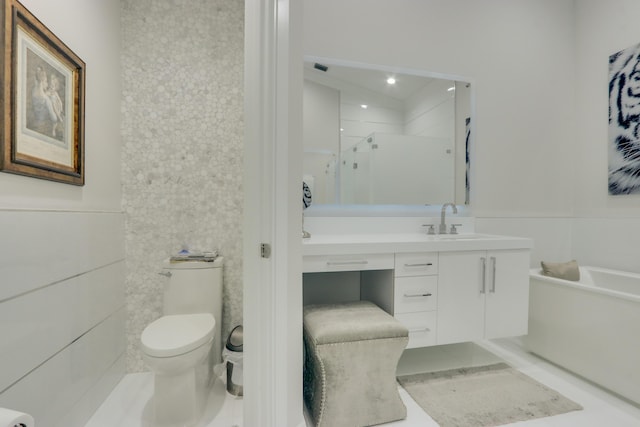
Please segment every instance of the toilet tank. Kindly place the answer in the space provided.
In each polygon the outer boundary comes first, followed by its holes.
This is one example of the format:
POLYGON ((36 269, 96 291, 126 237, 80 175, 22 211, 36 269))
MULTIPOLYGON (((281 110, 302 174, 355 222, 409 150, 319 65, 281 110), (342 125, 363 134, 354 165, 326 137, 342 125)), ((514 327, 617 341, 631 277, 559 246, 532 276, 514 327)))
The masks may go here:
POLYGON ((214 262, 199 261, 171 262, 167 259, 163 264, 163 273, 167 278, 164 289, 163 315, 210 313, 214 316, 216 322, 214 332, 212 359, 213 363, 221 362, 222 340, 221 334, 222 316, 223 268, 223 257, 217 257, 214 262))
POLYGON ((163 273, 167 278, 164 289, 163 313, 167 315, 178 314, 209 313, 213 314, 217 322, 221 322, 221 312, 223 281, 223 257, 217 257, 214 262, 196 261, 177 262, 172 263, 167 260, 163 263, 163 273))

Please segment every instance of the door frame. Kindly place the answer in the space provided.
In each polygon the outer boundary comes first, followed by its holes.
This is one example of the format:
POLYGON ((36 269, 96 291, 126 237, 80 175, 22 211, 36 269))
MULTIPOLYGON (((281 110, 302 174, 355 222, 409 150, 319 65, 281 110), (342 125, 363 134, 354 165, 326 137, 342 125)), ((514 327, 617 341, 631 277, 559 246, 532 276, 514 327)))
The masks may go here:
POLYGON ((265 427, 304 426, 302 394, 302 219, 301 192, 302 183, 302 2, 291 0, 245 0, 245 106, 243 272, 243 317, 245 345, 244 364, 244 425, 265 427), (262 255, 261 247, 264 243, 270 247, 270 255, 262 255))

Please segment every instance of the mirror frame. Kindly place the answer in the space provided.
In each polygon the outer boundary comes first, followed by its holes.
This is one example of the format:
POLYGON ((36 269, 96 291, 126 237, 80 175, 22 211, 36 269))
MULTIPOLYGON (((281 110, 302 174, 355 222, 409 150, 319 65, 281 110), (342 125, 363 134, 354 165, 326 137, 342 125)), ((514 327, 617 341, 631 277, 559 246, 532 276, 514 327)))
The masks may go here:
MULTIPOLYGON (((475 172, 477 143, 476 132, 477 121, 476 106, 476 84, 475 79, 460 75, 428 71, 421 69, 366 63, 348 60, 309 55, 304 55, 303 62, 316 62, 324 64, 345 67, 358 68, 433 78, 453 80, 470 84, 470 113, 471 119, 470 128, 471 136, 469 152, 470 169, 469 174, 470 182, 475 183, 475 172)), ((439 215, 441 205, 412 205, 326 204, 314 205, 313 200, 311 205, 304 211, 304 215, 310 217, 353 217, 358 216, 365 217, 369 216, 386 217, 415 217, 439 215)), ((463 205, 457 205, 461 216, 470 216, 474 200, 474 185, 470 185, 469 194, 469 204, 463 205)))

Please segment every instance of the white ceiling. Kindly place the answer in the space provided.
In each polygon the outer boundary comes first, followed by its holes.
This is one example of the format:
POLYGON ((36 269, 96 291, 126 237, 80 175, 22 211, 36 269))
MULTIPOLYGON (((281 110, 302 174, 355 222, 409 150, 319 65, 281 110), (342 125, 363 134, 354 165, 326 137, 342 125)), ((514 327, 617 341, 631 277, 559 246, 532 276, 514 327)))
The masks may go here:
POLYGON ((420 90, 423 87, 433 80, 431 77, 421 76, 382 70, 359 68, 334 65, 327 64, 328 70, 324 72, 314 68, 315 62, 305 62, 305 67, 304 72, 307 79, 336 88, 347 86, 351 87, 355 86, 403 101, 420 90), (395 85, 389 85, 386 81, 388 77, 393 77, 397 80, 395 85))

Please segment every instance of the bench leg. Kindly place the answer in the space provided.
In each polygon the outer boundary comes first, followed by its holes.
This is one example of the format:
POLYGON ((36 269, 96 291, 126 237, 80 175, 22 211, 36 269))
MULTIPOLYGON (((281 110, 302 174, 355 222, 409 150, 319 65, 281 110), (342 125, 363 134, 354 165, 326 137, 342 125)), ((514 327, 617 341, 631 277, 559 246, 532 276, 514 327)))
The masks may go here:
POLYGON ((304 381, 305 401, 317 427, 360 427, 380 424, 406 418, 406 409, 399 395, 396 374, 397 363, 408 341, 408 337, 400 337, 327 344, 312 346, 305 337, 306 353, 304 381))

